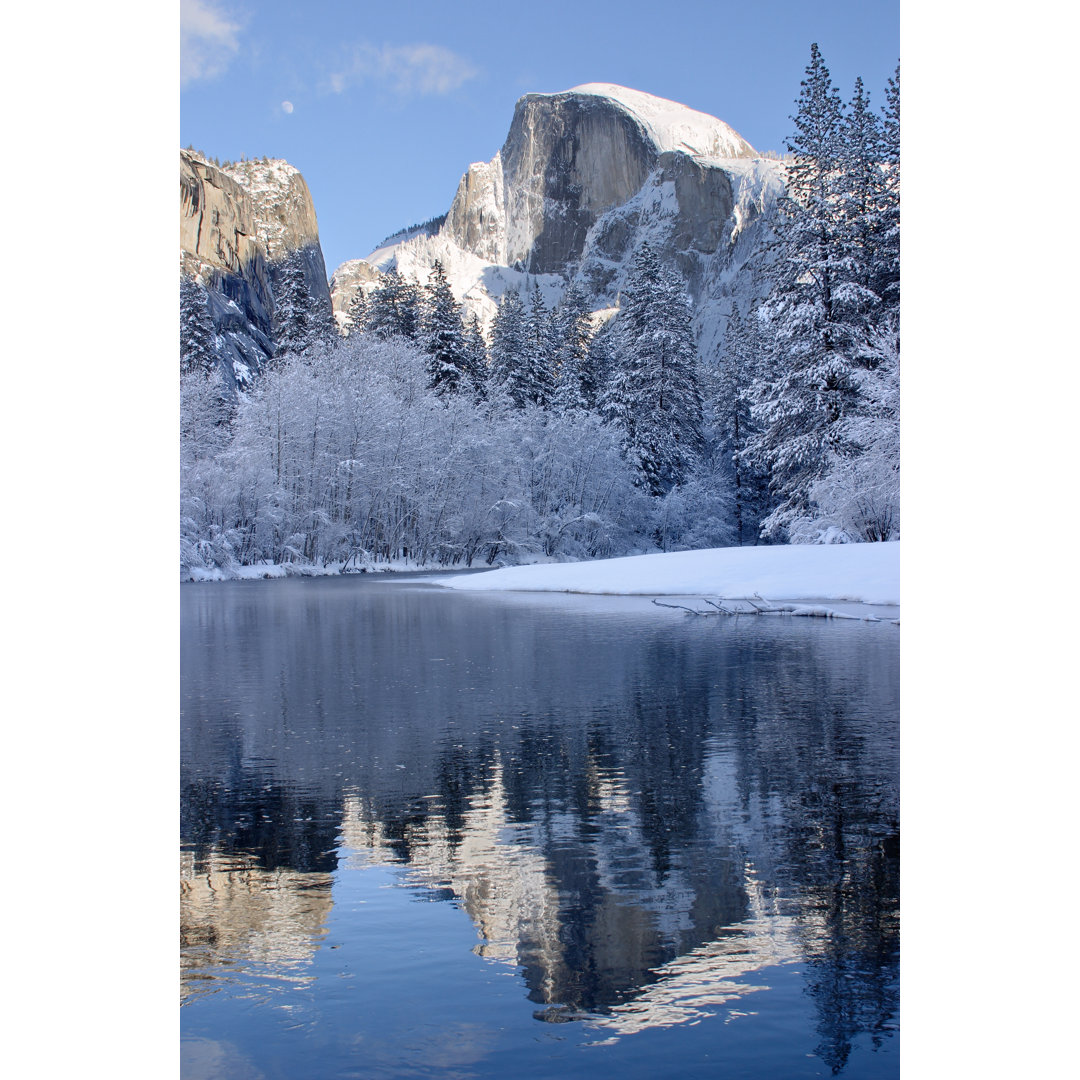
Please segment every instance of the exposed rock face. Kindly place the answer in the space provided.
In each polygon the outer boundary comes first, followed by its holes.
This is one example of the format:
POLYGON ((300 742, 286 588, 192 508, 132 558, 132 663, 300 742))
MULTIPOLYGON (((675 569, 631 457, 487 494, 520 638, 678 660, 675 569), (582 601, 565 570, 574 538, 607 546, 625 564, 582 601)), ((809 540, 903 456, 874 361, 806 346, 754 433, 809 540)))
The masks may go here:
POLYGON ((330 298, 311 195, 300 173, 284 161, 246 162, 221 169, 191 151, 180 150, 180 265, 182 274, 199 278, 208 289, 210 312, 219 341, 225 377, 233 385, 245 386, 273 354, 274 287, 284 258, 299 251, 309 293, 330 312, 330 298))
POLYGON ((255 240, 255 221, 254 208, 249 194, 234 180, 218 168, 188 151, 180 150, 180 246, 190 265, 198 263, 238 274, 261 253, 255 240))
MULTIPOLYGON (((558 94, 528 94, 518 101, 505 144, 491 161, 469 166, 438 236, 419 236, 379 249, 367 261, 382 271, 395 265, 402 274, 423 282, 436 258, 444 264, 456 297, 488 323, 503 292, 539 284, 549 304, 558 299, 567 279, 577 280, 591 296, 594 310, 615 308, 634 254, 646 240, 685 281, 693 299, 700 347, 712 350, 721 338, 733 297, 747 301, 756 289, 752 275, 739 271, 770 219, 784 184, 781 164, 761 158, 749 143, 720 120, 670 101, 608 84, 589 84, 558 94)), ((352 276, 335 274, 334 309, 345 309, 344 291, 355 292, 352 276)))
POLYGON ((271 275, 276 281, 278 268, 283 260, 295 251, 301 253, 305 279, 309 293, 330 307, 330 297, 325 264, 320 244, 314 204, 307 185, 299 171, 283 160, 241 162, 231 165, 225 172, 239 183, 250 196, 254 206, 256 237, 271 264, 271 275))
POLYGON ((337 268, 329 284, 333 308, 333 313, 339 328, 344 330, 350 305, 358 290, 365 287, 368 292, 377 286, 381 274, 376 268, 363 259, 349 260, 337 268))
MULTIPOLYGON (((755 157, 754 149, 722 122, 670 102, 608 85, 595 84, 560 94, 528 94, 518 101, 506 143, 490 163, 472 165, 462 180, 443 231, 458 246, 492 262, 539 274, 562 273, 581 258, 589 230, 604 213, 631 200, 664 157, 663 169, 677 180, 680 205, 690 231, 712 230, 717 236, 709 251, 715 251, 720 229, 715 217, 730 214, 730 184, 726 209, 708 199, 710 184, 694 157, 722 152, 734 157, 755 157)), ((712 188, 723 188, 723 181, 713 178, 712 188)))

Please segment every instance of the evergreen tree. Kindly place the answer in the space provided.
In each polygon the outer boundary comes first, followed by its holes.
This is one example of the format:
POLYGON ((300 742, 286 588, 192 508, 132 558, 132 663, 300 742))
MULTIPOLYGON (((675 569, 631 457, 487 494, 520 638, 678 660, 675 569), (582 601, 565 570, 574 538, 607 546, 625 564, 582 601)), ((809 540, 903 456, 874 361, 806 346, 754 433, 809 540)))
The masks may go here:
POLYGON ((515 407, 523 409, 527 403, 526 386, 521 377, 527 346, 525 308, 517 291, 513 290, 504 293, 493 324, 491 350, 490 385, 505 392, 515 407))
POLYGON ((465 326, 464 338, 467 376, 475 399, 480 401, 486 397, 487 383, 489 371, 488 349, 478 317, 474 312, 465 326))
POLYGON ((293 251, 281 264, 273 290, 274 303, 273 338, 277 354, 301 352, 311 344, 314 330, 310 317, 311 313, 307 286, 299 253, 293 251))
POLYGON ((885 168, 876 256, 874 263, 873 287, 888 308, 899 305, 900 280, 900 69, 898 64, 893 78, 888 80, 881 130, 882 157, 885 168))
POLYGON ((610 387, 616 370, 615 359, 616 350, 615 345, 614 322, 609 321, 595 331, 589 343, 587 367, 590 374, 590 381, 594 389, 594 399, 590 406, 595 411, 603 413, 607 401, 610 395, 610 387))
POLYGON ((462 388, 469 375, 470 361, 464 335, 459 306, 453 297, 441 262, 435 261, 431 277, 425 289, 424 320, 425 349, 430 358, 428 364, 429 386, 439 394, 454 393, 462 388))
POLYGON ((553 406, 557 412, 588 411, 596 408, 598 393, 594 371, 590 362, 590 348, 592 333, 589 308, 584 291, 574 282, 568 288, 559 307, 554 311, 555 345, 555 386, 553 396, 553 406))
POLYGON ((207 291, 194 279, 182 275, 180 282, 180 368, 182 373, 201 372, 208 374, 215 372, 218 366, 217 349, 214 330, 209 310, 207 291))
POLYGON ((371 293, 365 329, 384 340, 396 337, 401 337, 417 342, 421 332, 420 305, 419 291, 416 285, 403 279, 395 268, 384 273, 379 287, 371 293))
POLYGON ((327 346, 338 339, 336 323, 329 305, 314 294, 308 286, 303 253, 295 250, 283 260, 278 269, 273 289, 274 304, 273 339, 277 353, 301 353, 317 344, 327 346))
POLYGON ((839 212, 843 228, 842 249, 847 261, 845 268, 846 288, 850 289, 849 304, 854 310, 871 313, 881 301, 872 288, 873 269, 881 226, 881 214, 883 206, 885 174, 882 164, 883 149, 880 123, 871 109, 861 78, 857 78, 854 93, 844 118, 840 170, 838 178, 839 212))
POLYGON ((854 449, 846 440, 842 422, 857 396, 854 368, 865 352, 865 321, 860 313, 862 293, 852 281, 850 242, 840 198, 843 187, 842 113, 838 96, 815 43, 794 120, 796 130, 787 147, 795 157, 788 169, 788 185, 778 222, 779 256, 775 264, 776 281, 762 312, 772 328, 773 373, 760 379, 755 389, 754 420, 761 426, 747 450, 758 466, 769 473, 779 504, 763 525, 766 535, 780 536, 790 521, 809 507, 811 485, 825 473, 833 456, 849 453, 854 449))
POLYGON ((357 289, 351 300, 347 311, 346 322, 347 331, 350 336, 357 333, 363 332, 366 327, 369 305, 367 295, 361 284, 357 289))
POLYGON ((721 454, 730 463, 731 473, 735 540, 738 545, 756 542, 761 521, 767 512, 768 480, 747 456, 746 448, 755 430, 751 409, 753 399, 752 388, 762 369, 763 343, 757 330, 756 312, 743 321, 737 303, 733 303, 726 334, 724 352, 716 379, 713 412, 721 454))
POLYGON ((537 281, 533 290, 525 323, 525 336, 526 346, 523 356, 523 365, 517 376, 520 382, 520 392, 524 400, 545 408, 550 406, 554 388, 553 365, 554 341, 552 322, 537 281))
POLYGON ((647 242, 636 255, 631 276, 623 295, 624 303, 617 325, 618 361, 605 403, 608 416, 622 430, 625 453, 638 472, 640 485, 653 496, 662 495, 688 478, 702 445, 702 400, 697 374, 697 353, 692 330, 690 304, 680 282, 663 270, 647 242))

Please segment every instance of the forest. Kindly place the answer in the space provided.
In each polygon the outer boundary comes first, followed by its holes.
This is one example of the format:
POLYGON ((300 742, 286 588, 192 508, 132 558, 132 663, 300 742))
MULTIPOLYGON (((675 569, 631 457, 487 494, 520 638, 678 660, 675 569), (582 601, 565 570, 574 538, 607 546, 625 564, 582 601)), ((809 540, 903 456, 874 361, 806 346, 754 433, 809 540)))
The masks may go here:
POLYGON ((488 335, 456 302, 439 263, 424 284, 387 272, 373 291, 359 290, 343 329, 311 302, 298 264, 285 261, 275 293, 274 357, 249 389, 236 393, 222 378, 204 287, 192 278, 180 281, 181 573, 265 562, 317 568, 406 561, 419 565, 463 566, 765 543, 872 542, 899 538, 899 67, 875 111, 860 79, 844 102, 815 44, 804 77, 785 158, 786 190, 770 235, 753 260, 763 299, 741 311, 734 299, 720 355, 699 355, 686 285, 647 243, 639 248, 616 315, 601 326, 578 285, 568 282, 559 304, 549 310, 538 289, 504 295, 488 335))

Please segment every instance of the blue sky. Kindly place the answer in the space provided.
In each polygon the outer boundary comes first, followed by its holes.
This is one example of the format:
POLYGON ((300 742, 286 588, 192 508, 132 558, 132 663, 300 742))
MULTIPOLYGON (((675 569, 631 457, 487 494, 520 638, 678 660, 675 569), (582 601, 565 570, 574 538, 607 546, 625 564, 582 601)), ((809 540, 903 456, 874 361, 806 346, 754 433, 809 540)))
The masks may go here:
POLYGON ((681 102, 724 119, 759 149, 782 150, 812 41, 818 42, 835 81, 846 98, 860 73, 877 104, 899 57, 899 0, 824 0, 762 4, 672 0, 496 5, 415 0, 304 5, 246 0, 181 0, 180 142, 223 160, 248 156, 284 157, 301 170, 313 194, 328 273, 346 259, 364 256, 389 232, 447 211, 461 175, 472 161, 489 160, 504 142, 518 96, 530 91, 557 91, 594 80, 618 83, 681 102))

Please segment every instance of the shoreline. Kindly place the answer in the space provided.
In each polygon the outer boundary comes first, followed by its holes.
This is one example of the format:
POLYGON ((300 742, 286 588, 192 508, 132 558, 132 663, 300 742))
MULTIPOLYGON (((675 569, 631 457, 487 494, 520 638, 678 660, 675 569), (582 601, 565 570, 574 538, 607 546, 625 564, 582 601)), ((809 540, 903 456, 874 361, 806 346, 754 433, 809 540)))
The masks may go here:
POLYGON ((875 619, 864 608, 887 608, 886 622, 899 612, 900 541, 871 544, 843 545, 786 545, 706 549, 574 562, 544 562, 493 569, 424 567, 402 561, 373 565, 343 573, 341 562, 319 567, 264 563, 224 570, 192 569, 182 583, 364 575, 418 578, 438 587, 470 592, 593 595, 669 599, 686 614, 721 615, 713 602, 726 601, 727 613, 752 614, 755 596, 773 607, 782 606, 788 615, 875 619))

